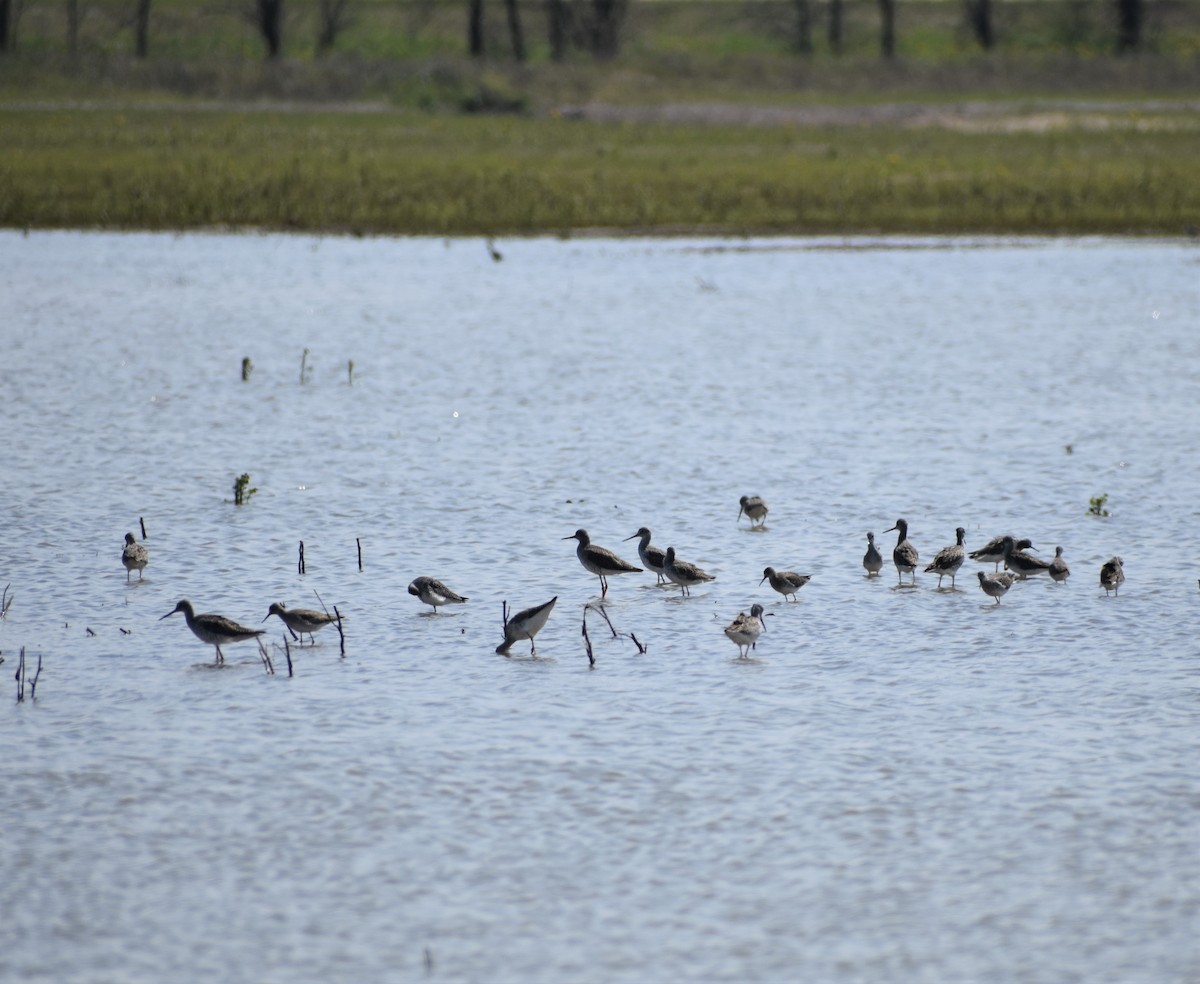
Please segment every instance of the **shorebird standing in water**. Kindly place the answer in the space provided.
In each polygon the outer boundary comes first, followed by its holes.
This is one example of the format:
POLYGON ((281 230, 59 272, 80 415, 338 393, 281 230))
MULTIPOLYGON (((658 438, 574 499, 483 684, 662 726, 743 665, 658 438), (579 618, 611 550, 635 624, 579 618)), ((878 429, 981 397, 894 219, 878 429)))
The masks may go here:
POLYGON ((796 592, 807 584, 811 579, 811 575, 805 575, 790 571, 777 571, 770 566, 764 569, 760 585, 765 581, 769 581, 772 588, 783 595, 786 600, 790 594, 792 601, 796 601, 796 592))
POLYGON ((537 654, 533 638, 545 624, 557 601, 557 595, 549 601, 541 605, 528 608, 505 620, 504 628, 505 640, 495 651, 499 654, 507 655, 512 645, 522 639, 528 639, 531 644, 530 656, 537 654))
POLYGON ((178 602, 176 608, 159 619, 163 620, 178 612, 182 612, 188 627, 198 639, 215 647, 217 657, 216 661, 217 665, 223 664, 225 660, 220 645, 251 639, 265 634, 265 630, 256 630, 242 625, 226 617, 212 613, 195 614, 192 603, 185 599, 178 602))
POLYGON ((906 572, 912 574, 912 583, 915 587, 915 573, 919 558, 918 552, 914 545, 907 539, 908 527, 907 521, 902 518, 897 520, 895 526, 883 532, 899 531, 897 544, 893 551, 893 559, 898 575, 898 583, 902 583, 902 574, 906 572))
POLYGON ((725 635, 739 647, 739 658, 747 658, 750 649, 756 646, 757 639, 765 629, 763 618, 763 606, 754 603, 749 616, 742 612, 724 629, 725 635))
POLYGON ((754 496, 742 495, 739 500, 740 506, 738 518, 744 513, 751 521, 751 527, 757 526, 765 528, 765 518, 770 509, 761 496, 754 496))
POLYGON ((1048 572, 1050 568, 1050 562, 1034 557, 1018 547, 1012 537, 1004 537, 1004 562, 1006 570, 1013 571, 1022 581, 1031 576, 1048 572))
POLYGON ((983 563, 994 562, 994 571, 999 571, 999 564, 1005 560, 1004 545, 1006 539, 1014 539, 1015 549, 1019 551, 1034 549, 1032 542, 1026 538, 1016 539, 1003 535, 994 537, 983 546, 969 553, 969 558, 983 563))
POLYGON ((1123 561, 1121 557, 1115 556, 1104 563, 1100 571, 1100 583, 1108 595, 1110 591, 1114 594, 1119 594, 1119 588, 1125 579, 1123 571, 1123 561))
POLYGON ((995 599, 996 604, 1000 605, 1000 599, 1009 589, 1017 578, 1009 571, 990 574, 984 571, 977 571, 980 586, 986 595, 995 599))
POLYGON ((272 615, 277 615, 294 635, 298 636, 302 645, 304 634, 308 634, 311 642, 315 642, 313 633, 327 625, 337 621, 336 617, 325 612, 302 608, 288 609, 280 602, 272 603, 267 614, 262 621, 264 622, 272 615))
POLYGON ((407 589, 409 594, 418 597, 420 601, 433 607, 435 615, 439 606, 466 603, 469 599, 456 593, 439 580, 426 576, 420 576, 410 583, 407 589))
POLYGON ((606 597, 608 576, 631 572, 640 572, 644 569, 635 566, 621 559, 608 549, 592 544, 587 530, 579 529, 571 536, 561 538, 565 540, 574 539, 578 541, 576 552, 580 562, 585 569, 599 577, 602 590, 602 598, 606 597))
POLYGON ((964 546, 965 534, 965 529, 959 526, 956 530, 956 544, 944 548, 937 553, 932 563, 925 568, 925 572, 937 574, 938 578, 938 589, 940 589, 943 576, 950 576, 952 580, 952 590, 956 587, 955 578, 965 559, 965 550, 964 546))
POLYGON ((879 575, 883 565, 883 558, 875 544, 875 537, 873 532, 868 532, 867 535, 868 546, 863 558, 862 565, 867 572, 869 577, 874 577, 879 575))
POLYGON ((715 580, 714 576, 704 571, 694 564, 686 561, 676 560, 675 547, 668 547, 665 555, 664 572, 669 580, 681 587, 681 596, 690 596, 690 587, 708 581, 715 580))
POLYGON ((624 539, 626 541, 640 537, 637 549, 639 557, 647 569, 657 574, 657 583, 661 584, 666 583, 664 569, 665 553, 660 547, 650 545, 651 531, 644 526, 631 536, 624 539))
POLYGON ((148 563, 148 552, 144 546, 136 542, 132 532, 128 532, 125 536, 125 543, 122 553, 122 562, 127 572, 127 584, 131 572, 136 569, 139 573, 139 581, 143 577, 142 572, 148 563))
POLYGON ((1061 545, 1056 547, 1055 559, 1050 562, 1048 573, 1053 580, 1058 583, 1062 583, 1070 576, 1070 571, 1068 566, 1063 558, 1063 548, 1061 545))

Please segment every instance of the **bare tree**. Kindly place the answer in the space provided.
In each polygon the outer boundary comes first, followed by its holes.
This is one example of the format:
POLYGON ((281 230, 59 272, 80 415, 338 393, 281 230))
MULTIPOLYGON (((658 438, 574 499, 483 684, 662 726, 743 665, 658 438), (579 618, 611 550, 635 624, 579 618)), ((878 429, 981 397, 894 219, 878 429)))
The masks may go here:
POLYGON ((895 54, 895 8, 896 0, 879 0, 881 17, 881 53, 884 58, 891 59, 895 54))
POLYGON ((468 25, 468 50, 471 57, 480 58, 485 54, 484 43, 484 31, 483 0, 469 0, 468 25))
POLYGON ((135 16, 135 55, 139 58, 146 58, 148 54, 148 41, 151 0, 137 0, 135 16))
POLYGON ((318 0, 318 34, 316 46, 316 54, 323 54, 333 49, 338 36, 345 28, 349 22, 347 11, 349 0, 318 0))
POLYGON ((551 59, 556 62, 562 61, 565 56, 567 45, 570 20, 570 13, 565 0, 547 0, 547 18, 551 59))
POLYGON ((1122 54, 1137 50, 1140 46, 1143 15, 1143 0, 1117 0, 1118 30, 1116 47, 1118 54, 1122 54))
POLYGON ((282 51, 282 36, 283 0, 257 0, 257 24, 267 46, 268 58, 278 58, 282 51))
POLYGON ((601 58, 612 58, 618 53, 620 45, 620 32, 627 9, 626 0, 592 0, 591 48, 594 55, 601 58))
POLYGON ((794 41, 796 51, 802 55, 809 55, 813 52, 812 37, 812 18, 809 0, 793 0, 796 17, 796 31, 794 41))
POLYGON ((843 42, 843 13, 842 0, 829 0, 828 42, 834 54, 841 54, 843 42))
POLYGON ((504 0, 513 53, 517 61, 523 63, 526 59, 526 52, 522 29, 520 21, 517 0, 504 0))
POLYGON ((992 21, 992 7, 991 0, 965 0, 966 14, 969 25, 974 36, 980 47, 987 51, 991 50, 995 45, 992 21))

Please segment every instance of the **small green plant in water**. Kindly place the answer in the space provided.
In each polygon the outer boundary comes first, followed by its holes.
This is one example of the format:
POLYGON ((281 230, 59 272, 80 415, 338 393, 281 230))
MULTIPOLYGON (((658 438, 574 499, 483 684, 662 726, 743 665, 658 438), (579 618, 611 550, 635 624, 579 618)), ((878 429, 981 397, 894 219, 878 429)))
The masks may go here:
POLYGON ((241 375, 242 381, 248 381, 254 368, 254 365, 249 357, 244 357, 241 364, 241 375))
POLYGON ((1089 499, 1089 507, 1088 514, 1100 517, 1109 517, 1109 511, 1105 508, 1109 494, 1106 493, 1098 496, 1094 496, 1089 499))
POLYGON ((353 359, 348 360, 348 384, 353 386, 353 380, 355 364, 353 359))
POLYGON ((244 504, 249 501, 250 497, 258 491, 257 488, 249 488, 250 477, 248 473, 244 473, 236 478, 233 489, 234 493, 234 503, 239 506, 244 504))

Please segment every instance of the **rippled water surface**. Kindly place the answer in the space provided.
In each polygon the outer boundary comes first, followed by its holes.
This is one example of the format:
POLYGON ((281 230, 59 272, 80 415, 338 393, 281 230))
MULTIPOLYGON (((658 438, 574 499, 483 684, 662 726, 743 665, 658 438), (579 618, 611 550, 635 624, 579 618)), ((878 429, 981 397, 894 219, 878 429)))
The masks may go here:
POLYGON ((496 263, 480 241, 0 233, 0 391, 3 395, 0 579, 15 599, 1 630, 1 980, 69 982, 424 980, 473 981, 1193 981, 1200 977, 1200 695, 1196 530, 1200 501, 1200 250, 1185 243, 1109 241, 501 241, 496 263), (964 526, 969 549, 1004 531, 1030 536, 1046 557, 1061 543, 1074 574, 1064 586, 1031 579, 993 606, 966 564, 957 591, 898 587, 890 558, 895 518, 906 517, 924 564, 964 526), (631 559, 638 526, 717 576, 686 599, 641 574, 612 579, 606 614, 648 652, 588 615, 595 667, 586 659, 580 616, 599 588, 563 539, 579 527, 631 559), (332 629, 285 662, 280 621, 266 622, 278 672, 269 677, 252 643, 229 646, 224 670, 172 610, 179 598, 256 625, 273 601, 318 608, 317 596, 345 614, 345 656, 332 629), (499 657, 502 600, 523 607, 559 597, 534 659, 499 657), (771 613, 753 658, 741 661, 720 628, 757 600, 771 613), (404 589, 416 574, 439 576, 471 601, 434 616, 404 589), (127 584, 119 549, 144 517, 150 561, 143 580, 127 584), (767 564, 814 575, 792 605, 758 583, 767 564), (35 700, 14 701, 20 648, 44 665, 35 700), (741 494, 761 493, 772 507, 763 533, 735 515, 741 494), (1117 598, 1099 588, 1100 563, 1119 553, 1128 578, 1117 598), (859 566, 869 529, 890 561, 878 580, 859 566), (240 473, 259 491, 241 508, 229 501, 240 473), (1107 493, 1108 519, 1087 516, 1089 498, 1107 493))

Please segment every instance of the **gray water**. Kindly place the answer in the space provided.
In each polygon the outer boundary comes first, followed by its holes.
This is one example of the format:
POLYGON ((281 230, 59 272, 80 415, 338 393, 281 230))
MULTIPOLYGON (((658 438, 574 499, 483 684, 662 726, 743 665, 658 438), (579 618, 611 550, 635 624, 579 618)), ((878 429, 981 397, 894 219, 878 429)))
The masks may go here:
POLYGON ((15 600, 1 628, 0 979, 30 981, 1191 981, 1200 976, 1200 687, 1195 529, 1200 508, 1200 250, 1186 243, 1106 240, 501 241, 496 263, 480 241, 0 232, 0 392, 3 396, 0 579, 15 600), (907 517, 924 565, 964 525, 969 549, 1004 531, 1031 537, 1047 558, 1060 543, 1074 574, 1064 586, 1031 579, 993 606, 967 563, 951 592, 927 575, 901 590, 889 560, 896 517, 907 517), (599 584, 574 558, 574 529, 636 560, 630 536, 641 524, 717 577, 685 598, 642 574, 612 578, 606 614, 648 652, 588 615, 596 666, 590 669, 579 627, 599 584), (172 609, 179 599, 257 625, 271 602, 321 607, 345 614, 345 655, 332 628, 286 663, 281 623, 266 622, 277 672, 268 676, 253 643, 228 646, 223 670, 172 609), (503 599, 519 609, 559 597, 534 658, 497 656, 503 599), (720 628, 757 600, 771 613, 753 658, 742 660, 720 628), (416 574, 437 575, 471 600, 434 616, 404 589, 416 574), (758 583, 767 564, 814 575, 793 605, 758 583), (145 519, 150 566, 128 585, 119 549, 145 519), (17 704, 13 676, 21 649, 44 665, 35 698, 17 704), (889 562, 880 579, 863 577, 866 531, 876 531, 889 562), (765 533, 735 515, 746 492, 771 503, 765 533), (1097 571, 1119 553, 1128 581, 1107 598, 1097 571), (243 471, 259 491, 241 508, 229 501, 243 471), (1108 518, 1088 516, 1089 498, 1107 493, 1108 518))

